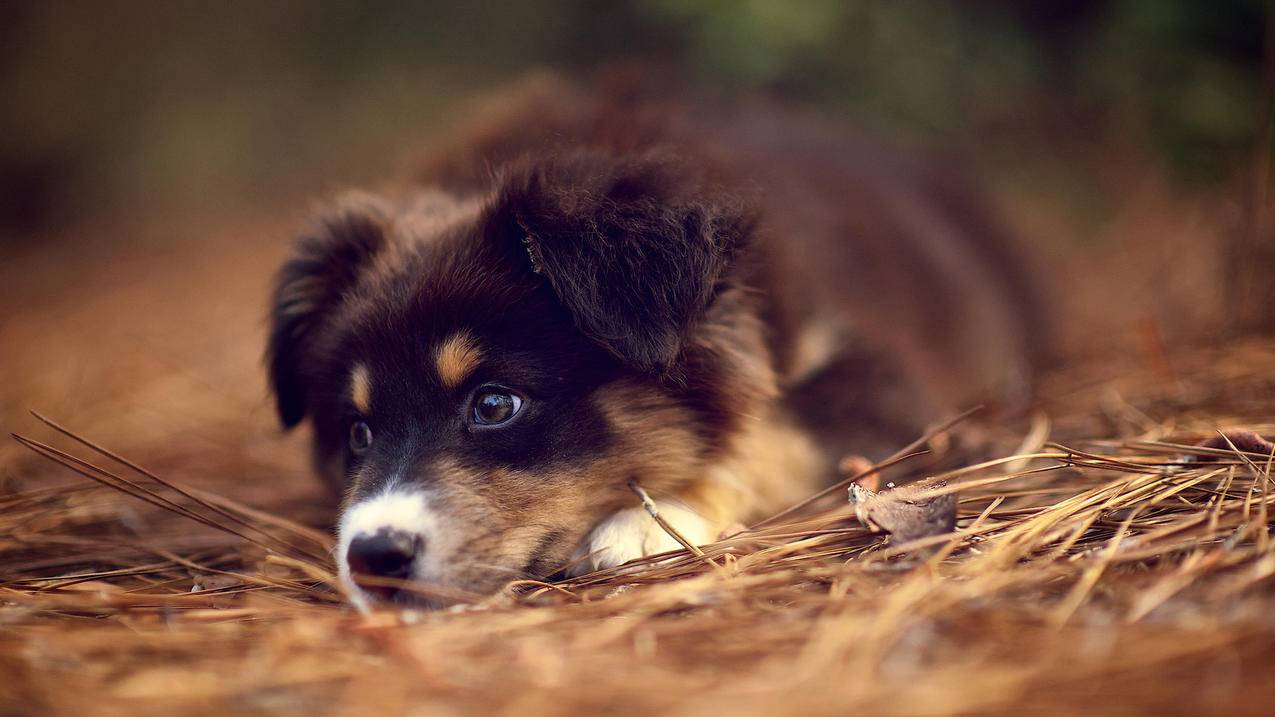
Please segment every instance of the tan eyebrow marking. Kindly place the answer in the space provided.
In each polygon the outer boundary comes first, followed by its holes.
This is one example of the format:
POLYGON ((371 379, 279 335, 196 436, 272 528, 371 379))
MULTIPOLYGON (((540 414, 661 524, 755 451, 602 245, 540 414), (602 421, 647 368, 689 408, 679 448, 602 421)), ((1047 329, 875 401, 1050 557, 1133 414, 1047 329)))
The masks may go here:
POLYGON ((364 415, 368 415, 371 410, 371 381, 369 371, 364 364, 360 363, 355 365, 351 372, 350 381, 350 398, 355 408, 364 415))
POLYGON ((438 346, 435 353, 436 370, 444 386, 449 389, 454 389, 472 373, 482 358, 482 353, 470 333, 462 331, 451 336, 438 346))

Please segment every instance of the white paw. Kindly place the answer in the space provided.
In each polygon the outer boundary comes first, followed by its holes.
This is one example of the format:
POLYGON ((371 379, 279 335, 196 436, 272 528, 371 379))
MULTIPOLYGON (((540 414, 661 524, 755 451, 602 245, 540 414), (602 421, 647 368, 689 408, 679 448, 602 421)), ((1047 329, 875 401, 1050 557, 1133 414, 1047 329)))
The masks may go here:
MULTIPOLYGON (((681 549, 681 545, 670 535, 640 506, 618 511, 595 526, 576 551, 572 567, 567 571, 570 576, 582 575, 596 570, 618 566, 631 560, 655 554, 681 549)), ((713 542, 716 536, 708 522, 687 508, 674 505, 668 507, 661 505, 660 515, 691 543, 698 546, 713 542)))

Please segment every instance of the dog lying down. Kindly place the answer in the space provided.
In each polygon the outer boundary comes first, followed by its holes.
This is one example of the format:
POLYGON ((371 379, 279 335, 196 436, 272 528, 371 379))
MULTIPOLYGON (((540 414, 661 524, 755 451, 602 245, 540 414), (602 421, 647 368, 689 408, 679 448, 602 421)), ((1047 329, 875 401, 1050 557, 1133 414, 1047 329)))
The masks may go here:
POLYGON ((925 425, 970 400, 1022 400, 1040 342, 1040 306, 1020 261, 952 171, 912 163, 815 121, 771 108, 681 107, 631 93, 592 93, 543 78, 510 93, 473 131, 428 160, 418 180, 392 196, 350 195, 321 215, 277 276, 267 365, 283 426, 312 422, 316 470, 346 495, 339 523, 338 566, 356 604, 427 602, 416 593, 387 587, 400 578, 473 593, 492 593, 512 579, 579 574, 680 547, 643 509, 628 486, 635 480, 655 499, 664 517, 692 543, 709 543, 730 526, 788 506, 835 476, 836 459, 850 452, 877 457, 915 438, 925 425))

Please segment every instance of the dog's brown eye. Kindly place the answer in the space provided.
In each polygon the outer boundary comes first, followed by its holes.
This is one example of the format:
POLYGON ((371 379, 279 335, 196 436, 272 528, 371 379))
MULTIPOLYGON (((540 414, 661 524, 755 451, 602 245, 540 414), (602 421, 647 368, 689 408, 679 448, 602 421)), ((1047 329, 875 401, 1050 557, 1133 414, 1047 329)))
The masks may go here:
POLYGON ((369 449, 372 443, 373 437, 372 432, 368 424, 362 421, 356 421, 351 425, 349 439, 350 450, 356 455, 361 455, 369 449))
POLYGON ((477 394, 473 406, 473 422, 483 425, 494 425, 503 423, 511 419, 521 408, 523 401, 521 397, 506 390, 488 389, 477 394))

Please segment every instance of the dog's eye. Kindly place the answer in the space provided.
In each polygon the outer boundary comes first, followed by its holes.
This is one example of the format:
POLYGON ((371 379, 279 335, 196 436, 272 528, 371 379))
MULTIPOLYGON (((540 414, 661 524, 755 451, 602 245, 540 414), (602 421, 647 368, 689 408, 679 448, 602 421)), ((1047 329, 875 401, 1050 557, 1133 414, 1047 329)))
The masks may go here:
POLYGON ((480 391, 475 397, 473 404, 472 414, 474 422, 481 425, 495 425, 504 423, 514 417, 522 407, 523 399, 519 396, 505 389, 489 388, 480 391))
POLYGON ((360 421, 356 421, 350 426, 349 443, 351 451, 356 455, 361 455, 369 449, 372 443, 373 437, 371 429, 366 422, 360 421))

